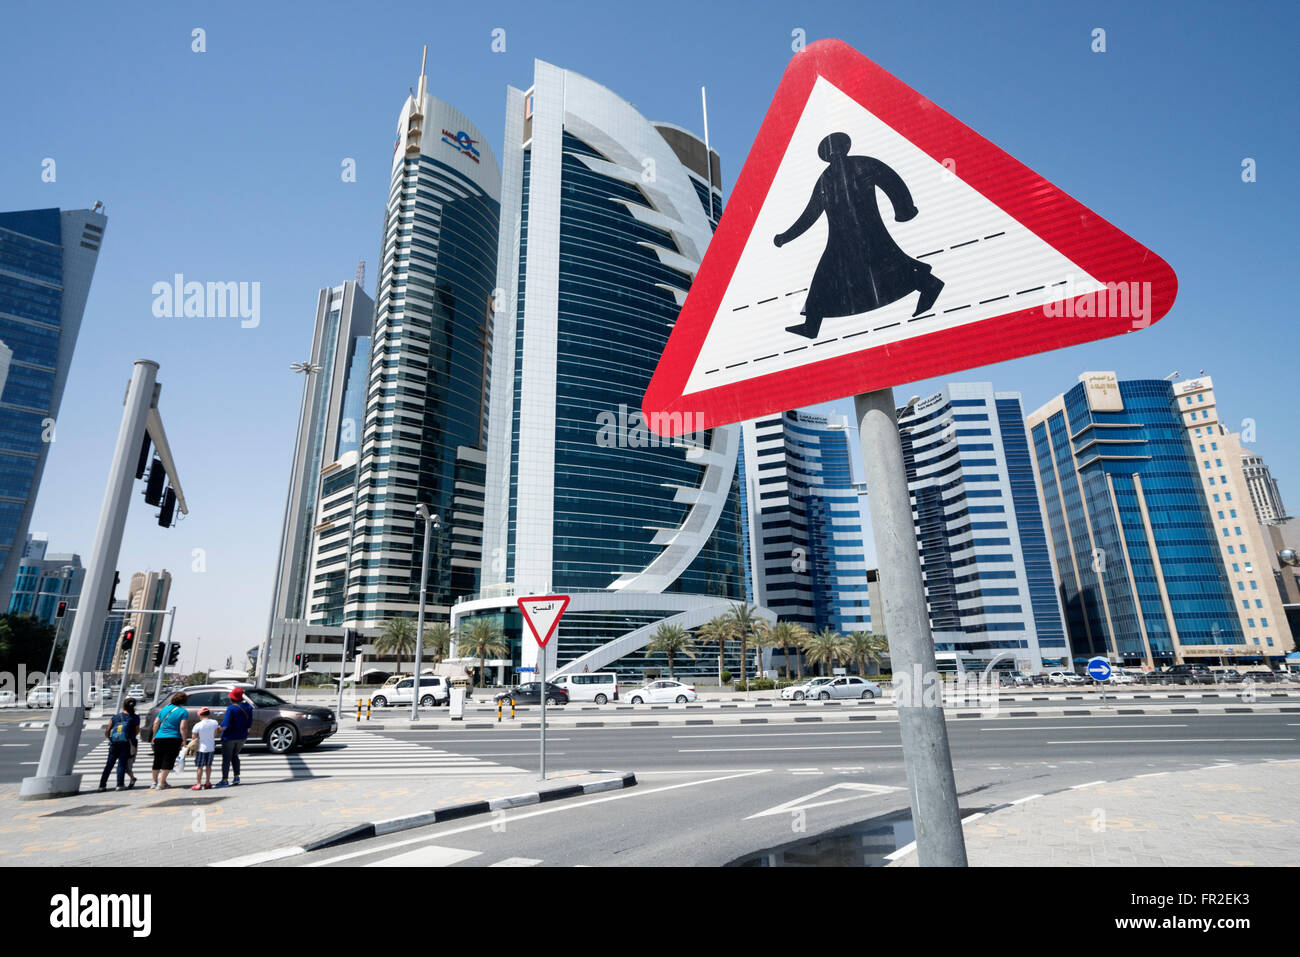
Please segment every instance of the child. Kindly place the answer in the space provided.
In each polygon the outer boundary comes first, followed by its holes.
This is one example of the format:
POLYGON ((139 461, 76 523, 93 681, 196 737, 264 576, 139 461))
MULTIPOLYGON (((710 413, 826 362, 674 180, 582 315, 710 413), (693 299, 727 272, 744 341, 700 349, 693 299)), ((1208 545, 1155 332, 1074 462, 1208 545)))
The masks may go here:
POLYGON ((202 707, 198 714, 199 720, 195 725, 193 733, 198 742, 198 750, 195 756, 196 783, 190 790, 209 789, 213 786, 211 782, 212 769, 215 750, 215 736, 219 725, 212 719, 210 708, 202 707))

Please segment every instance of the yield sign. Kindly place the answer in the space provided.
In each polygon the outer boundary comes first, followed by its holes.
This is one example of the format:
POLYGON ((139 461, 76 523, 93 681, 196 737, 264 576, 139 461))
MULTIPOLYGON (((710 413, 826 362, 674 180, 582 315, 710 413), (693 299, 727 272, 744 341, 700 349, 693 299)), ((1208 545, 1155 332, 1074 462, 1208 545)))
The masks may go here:
POLYGON ((539 647, 545 647, 552 636, 570 600, 569 596, 551 596, 521 597, 517 599, 517 604, 539 647))
POLYGON ((779 85, 644 398, 643 412, 657 434, 675 435, 1129 332, 1149 325, 1168 313, 1178 289, 1175 274, 1159 257, 839 40, 822 40, 795 54, 779 85))

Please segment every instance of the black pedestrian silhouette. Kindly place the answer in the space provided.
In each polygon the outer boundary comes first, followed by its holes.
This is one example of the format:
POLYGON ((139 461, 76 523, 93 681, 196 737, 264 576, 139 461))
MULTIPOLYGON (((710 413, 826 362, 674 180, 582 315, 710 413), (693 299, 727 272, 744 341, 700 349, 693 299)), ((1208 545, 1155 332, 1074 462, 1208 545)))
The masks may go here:
POLYGON ((855 315, 878 309, 917 291, 921 294, 913 316, 919 316, 933 305, 944 286, 928 265, 909 257, 895 243, 883 221, 875 194, 877 187, 891 200, 897 222, 908 222, 918 214, 907 186, 896 172, 884 162, 868 156, 848 156, 851 140, 847 133, 835 132, 822 139, 817 155, 829 165, 817 181, 805 210, 789 229, 773 238, 777 248, 799 237, 825 213, 829 229, 826 248, 812 278, 803 310, 804 323, 787 327, 787 331, 815 339, 824 318, 855 315))

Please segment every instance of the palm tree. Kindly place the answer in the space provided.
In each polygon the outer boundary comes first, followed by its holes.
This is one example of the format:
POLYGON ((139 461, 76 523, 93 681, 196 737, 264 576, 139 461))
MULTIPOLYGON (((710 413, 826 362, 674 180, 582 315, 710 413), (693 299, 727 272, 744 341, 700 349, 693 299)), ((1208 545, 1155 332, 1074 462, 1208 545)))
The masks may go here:
POLYGON ((764 649, 777 647, 779 643, 774 636, 772 624, 763 619, 759 618, 750 640, 756 652, 755 677, 762 677, 762 653, 764 649))
MULTIPOLYGON (((784 667, 786 680, 790 678, 789 660, 791 647, 800 648, 810 632, 802 625, 795 622, 778 622, 771 630, 771 636, 773 643, 773 647, 782 647, 785 659, 784 667)), ((799 677, 802 678, 802 659, 798 660, 799 677)))
POLYGON ((451 637, 450 625, 446 622, 436 622, 425 627, 424 636, 424 650, 427 651, 433 663, 439 663, 446 657, 449 652, 451 637))
POLYGON ((733 636, 740 641, 740 679, 742 684, 747 686, 746 673, 746 660, 747 646, 758 637, 759 632, 767 627, 766 623, 757 613, 757 607, 743 602, 733 603, 731 610, 724 617, 730 625, 733 636))
POLYGON ((400 661, 402 656, 408 654, 413 656, 416 643, 415 636, 415 623, 408 617, 395 617, 387 620, 379 637, 374 643, 375 651, 383 655, 394 654, 396 661, 395 673, 400 673, 400 661))
POLYGON ((888 644, 885 636, 867 632, 854 632, 847 637, 849 655, 858 667, 859 674, 865 675, 869 663, 880 664, 884 655, 888 654, 888 644))
POLYGON ((726 643, 734 638, 732 627, 726 615, 720 615, 700 626, 696 629, 695 640, 696 644, 701 645, 717 644, 718 649, 719 686, 722 682, 723 662, 726 643))
POLYGON ((476 618, 461 627, 458 634, 458 652, 463 657, 479 657, 479 687, 483 688, 487 656, 502 657, 510 653, 509 647, 500 628, 488 618, 476 618))
POLYGON ((690 636, 684 629, 679 626, 665 623, 658 626, 645 650, 649 653, 661 653, 666 655, 671 679, 674 677, 673 663, 675 655, 682 654, 691 658, 696 658, 696 652, 690 636))
POLYGON ((802 648, 810 663, 825 665, 827 675, 832 672, 835 660, 846 660, 849 654, 849 648, 844 636, 830 628, 825 628, 814 634, 810 634, 803 643, 802 648))

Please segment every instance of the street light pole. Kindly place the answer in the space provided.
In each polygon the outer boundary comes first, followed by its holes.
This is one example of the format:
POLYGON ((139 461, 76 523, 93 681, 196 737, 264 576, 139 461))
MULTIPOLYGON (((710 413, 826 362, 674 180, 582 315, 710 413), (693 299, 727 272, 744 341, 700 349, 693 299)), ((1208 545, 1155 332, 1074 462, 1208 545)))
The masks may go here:
POLYGON ((413 721, 418 720, 418 710, 421 693, 421 663, 425 622, 425 608, 431 535, 440 527, 440 519, 427 505, 421 504, 416 508, 416 516, 425 523, 422 556, 422 567, 418 605, 416 647, 415 651, 413 697, 411 717, 413 721))
POLYGON ((265 686, 267 663, 271 645, 271 636, 275 624, 277 603, 279 595, 285 558, 284 551, 288 537, 293 497, 298 473, 298 463, 303 423, 309 398, 312 376, 322 371, 322 367, 309 362, 291 363, 290 370, 304 376, 304 386, 295 435, 293 457, 284 513, 279 551, 277 553, 275 583, 271 599, 267 631, 259 649, 255 685, 260 688, 265 686))

